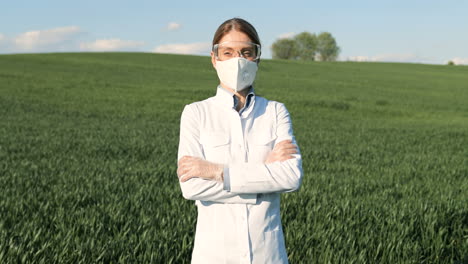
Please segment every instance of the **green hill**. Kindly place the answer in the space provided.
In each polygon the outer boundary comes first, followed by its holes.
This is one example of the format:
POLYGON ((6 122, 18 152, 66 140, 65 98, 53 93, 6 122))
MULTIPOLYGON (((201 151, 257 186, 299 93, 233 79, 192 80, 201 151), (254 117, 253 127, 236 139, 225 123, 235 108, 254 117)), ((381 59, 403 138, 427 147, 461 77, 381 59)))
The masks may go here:
MULTIPOLYGON (((179 189, 176 173, 179 118, 184 105, 214 95, 218 79, 208 57, 135 53, 74 53, 53 54, 0 55, 0 263, 95 263, 189 263, 196 221, 196 209, 193 202, 184 200, 179 189)), ((282 195, 282 217, 290 263, 450 263, 468 261, 468 67, 388 63, 312 62, 261 60, 255 92, 269 99, 284 102, 291 113, 295 134, 303 156, 304 181, 300 191, 282 195)))

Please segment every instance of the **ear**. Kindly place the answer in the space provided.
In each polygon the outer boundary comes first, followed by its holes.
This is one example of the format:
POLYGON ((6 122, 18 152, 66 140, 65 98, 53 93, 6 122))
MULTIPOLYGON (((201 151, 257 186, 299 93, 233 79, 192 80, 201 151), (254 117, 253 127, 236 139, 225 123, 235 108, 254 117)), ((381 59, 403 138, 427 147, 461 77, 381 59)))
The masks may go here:
POLYGON ((216 59, 213 51, 210 53, 211 57, 211 61, 214 68, 216 69, 216 59))

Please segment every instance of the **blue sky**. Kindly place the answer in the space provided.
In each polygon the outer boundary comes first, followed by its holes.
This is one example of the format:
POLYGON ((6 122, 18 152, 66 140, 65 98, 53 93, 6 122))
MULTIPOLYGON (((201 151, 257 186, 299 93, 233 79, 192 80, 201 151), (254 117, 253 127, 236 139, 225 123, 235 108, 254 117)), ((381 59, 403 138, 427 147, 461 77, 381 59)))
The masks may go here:
POLYGON ((468 64, 468 1, 460 0, 435 0, 353 1, 299 1, 295 0, 273 1, 160 1, 82 0, 78 1, 52 0, 34 1, 14 0, 0 3, 0 53, 62 52, 69 51, 135 51, 208 55, 213 34, 219 24, 228 18, 241 17, 251 22, 257 29, 261 37, 264 58, 271 58, 270 46, 277 38, 290 36, 305 31, 316 33, 327 31, 333 34, 341 48, 340 60, 414 62, 421 63, 444 64, 450 59, 459 64, 468 64))

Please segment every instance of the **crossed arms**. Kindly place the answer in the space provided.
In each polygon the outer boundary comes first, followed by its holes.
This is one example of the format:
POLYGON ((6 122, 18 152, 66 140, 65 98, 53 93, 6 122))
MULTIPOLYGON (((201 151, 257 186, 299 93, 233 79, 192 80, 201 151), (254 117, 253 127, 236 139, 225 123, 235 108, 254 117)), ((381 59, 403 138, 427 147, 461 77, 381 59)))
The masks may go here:
POLYGON ((199 142, 199 126, 196 110, 192 109, 192 105, 186 106, 182 114, 179 149, 178 175, 183 195, 186 199, 228 203, 256 203, 257 193, 285 192, 297 190, 301 184, 302 174, 301 157, 293 135, 289 114, 284 105, 278 104, 276 128, 277 142, 263 163, 255 163, 217 164, 204 160, 202 145, 199 142))

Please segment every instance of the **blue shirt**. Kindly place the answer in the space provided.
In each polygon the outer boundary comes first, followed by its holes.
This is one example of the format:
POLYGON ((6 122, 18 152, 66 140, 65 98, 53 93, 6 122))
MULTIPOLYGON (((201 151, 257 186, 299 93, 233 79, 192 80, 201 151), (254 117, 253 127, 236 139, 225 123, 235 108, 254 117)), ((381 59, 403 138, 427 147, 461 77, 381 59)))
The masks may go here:
MULTIPOLYGON (((249 91, 246 97, 246 102, 244 106, 239 110, 239 115, 243 115, 241 114, 249 107, 253 97, 255 96, 255 94, 253 86, 252 85, 249 89, 249 91)), ((221 87, 223 86, 218 86, 218 88, 227 93, 233 97, 233 108, 236 109, 239 103, 239 99, 231 92, 223 88, 221 87)))

